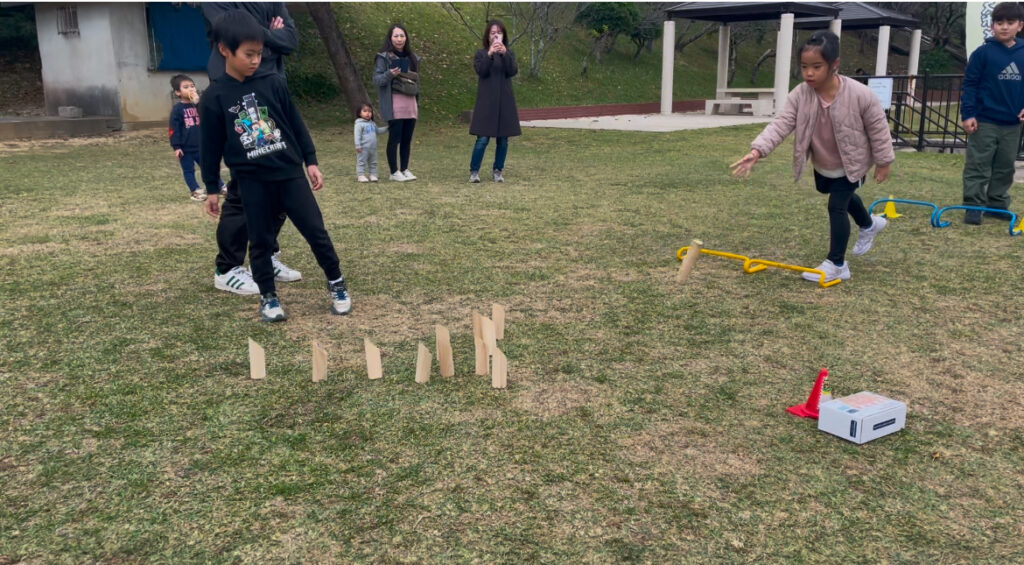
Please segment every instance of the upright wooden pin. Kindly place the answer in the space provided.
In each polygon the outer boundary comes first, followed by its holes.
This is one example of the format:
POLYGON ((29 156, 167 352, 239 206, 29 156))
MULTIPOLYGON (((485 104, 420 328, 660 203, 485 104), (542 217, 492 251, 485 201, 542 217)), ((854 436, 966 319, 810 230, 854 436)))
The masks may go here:
POLYGON ((250 338, 248 339, 249 350, 250 378, 257 380, 266 378, 265 352, 262 346, 261 346, 250 338))
POLYGON ((499 389, 503 389, 507 387, 507 357, 497 347, 493 352, 493 358, 491 376, 491 380, 492 388, 499 389))
POLYGON ((435 330, 436 335, 435 342, 441 377, 454 377, 454 372, 453 353, 450 338, 449 330, 444 326, 436 325, 435 330))
POLYGON ((686 255, 680 268, 677 274, 676 281, 678 283, 685 283, 691 271, 703 247, 703 241, 694 238, 691 242, 686 255))
POLYGON ((415 380, 416 383, 427 383, 430 379, 430 371, 432 359, 431 353, 429 351, 421 341, 418 346, 415 380))
POLYGON ((482 330, 482 322, 483 318, 478 312, 473 311, 473 325, 475 353, 475 375, 488 375, 488 359, 487 348, 484 342, 482 330))
POLYGON ((382 378, 382 366, 380 349, 364 337, 364 345, 367 369, 369 379, 373 380, 382 378))
POLYGON ((495 336, 497 340, 502 340, 504 336, 505 314, 505 309, 504 305, 494 304, 492 306, 492 317, 495 328, 495 336))
POLYGON ((487 355, 493 355, 493 353, 496 349, 496 330, 494 322, 490 318, 481 316, 481 328, 482 338, 486 348, 487 355))
POLYGON ((312 343, 312 382, 320 382, 326 380, 327 374, 327 355, 326 351, 319 341, 314 340, 312 343))

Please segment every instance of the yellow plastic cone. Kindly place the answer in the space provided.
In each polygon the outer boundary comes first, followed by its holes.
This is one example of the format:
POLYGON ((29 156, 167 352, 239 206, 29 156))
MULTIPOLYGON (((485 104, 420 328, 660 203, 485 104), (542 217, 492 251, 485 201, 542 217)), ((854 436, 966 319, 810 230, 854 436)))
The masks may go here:
POLYGON ((897 213, 896 211, 894 202, 890 200, 893 199, 893 195, 889 195, 890 202, 887 202, 884 208, 883 215, 887 218, 895 218, 902 217, 902 214, 897 213))

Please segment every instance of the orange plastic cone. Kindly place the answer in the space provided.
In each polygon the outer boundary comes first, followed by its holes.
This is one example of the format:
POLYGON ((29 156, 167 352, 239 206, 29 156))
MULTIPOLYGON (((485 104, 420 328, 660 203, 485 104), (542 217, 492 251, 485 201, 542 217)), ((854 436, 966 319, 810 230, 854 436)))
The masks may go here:
POLYGON ((787 412, 800 417, 817 419, 819 415, 818 407, 823 383, 827 377, 828 373, 827 368, 822 368, 819 373, 806 402, 802 404, 795 405, 787 408, 787 412))

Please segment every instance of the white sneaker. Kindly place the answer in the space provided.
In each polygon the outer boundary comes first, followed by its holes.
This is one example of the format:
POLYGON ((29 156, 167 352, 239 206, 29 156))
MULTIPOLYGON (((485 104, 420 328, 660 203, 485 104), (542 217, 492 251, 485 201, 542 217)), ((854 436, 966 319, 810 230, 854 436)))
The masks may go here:
POLYGON ((272 255, 272 265, 274 269, 275 281, 282 282, 292 282, 301 280, 302 277, 301 272, 291 269, 278 259, 279 252, 272 255))
POLYGON ((402 171, 402 173, 407 181, 413 181, 417 179, 409 169, 405 169, 407 170, 402 171))
POLYGON ((378 182, 378 177, 374 175, 370 175, 369 180, 371 182, 378 182))
POLYGON ((275 322, 287 320, 287 315, 282 307, 278 298, 275 293, 268 293, 261 296, 260 306, 259 310, 262 322, 275 322))
POLYGON ((870 228, 863 229, 859 229, 857 240, 852 250, 852 255, 859 256, 864 254, 871 249, 875 236, 887 225, 887 221, 882 215, 871 215, 873 222, 870 228))
POLYGON ((404 182, 407 180, 403 173, 400 171, 395 171, 397 172, 391 174, 390 176, 390 180, 400 182, 404 182))
POLYGON ((365 183, 370 181, 369 180, 365 175, 360 175, 357 177, 357 181, 361 183, 365 183))
POLYGON ((246 268, 238 266, 223 274, 215 274, 214 280, 215 288, 241 295, 252 295, 259 294, 259 290, 250 273, 246 268))
MULTIPOLYGON (((825 282, 829 282, 837 279, 844 280, 849 280, 851 277, 848 261, 844 263, 842 267, 838 267, 827 259, 815 268, 825 273, 825 282)), ((817 273, 805 272, 801 274, 804 279, 815 282, 820 282, 820 277, 817 273)))

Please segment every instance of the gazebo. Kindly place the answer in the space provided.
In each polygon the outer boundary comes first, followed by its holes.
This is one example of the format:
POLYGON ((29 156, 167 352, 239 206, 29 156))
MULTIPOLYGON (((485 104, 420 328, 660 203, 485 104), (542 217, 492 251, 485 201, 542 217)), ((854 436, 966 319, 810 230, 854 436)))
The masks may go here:
POLYGON ((733 104, 738 108, 737 98, 757 98, 743 101, 756 114, 767 115, 778 111, 789 90, 794 28, 807 29, 828 28, 840 36, 844 25, 849 29, 879 28, 879 44, 875 75, 885 75, 889 39, 891 27, 912 28, 910 67, 908 74, 916 74, 921 34, 918 21, 908 16, 860 2, 834 3, 812 2, 687 2, 668 9, 664 23, 661 110, 662 115, 671 113, 675 34, 675 19, 680 18, 719 22, 718 64, 715 99, 707 102, 706 110, 710 113, 718 106, 733 104), (776 20, 780 21, 776 47, 774 85, 773 89, 731 89, 727 87, 730 24, 734 22, 776 20))

